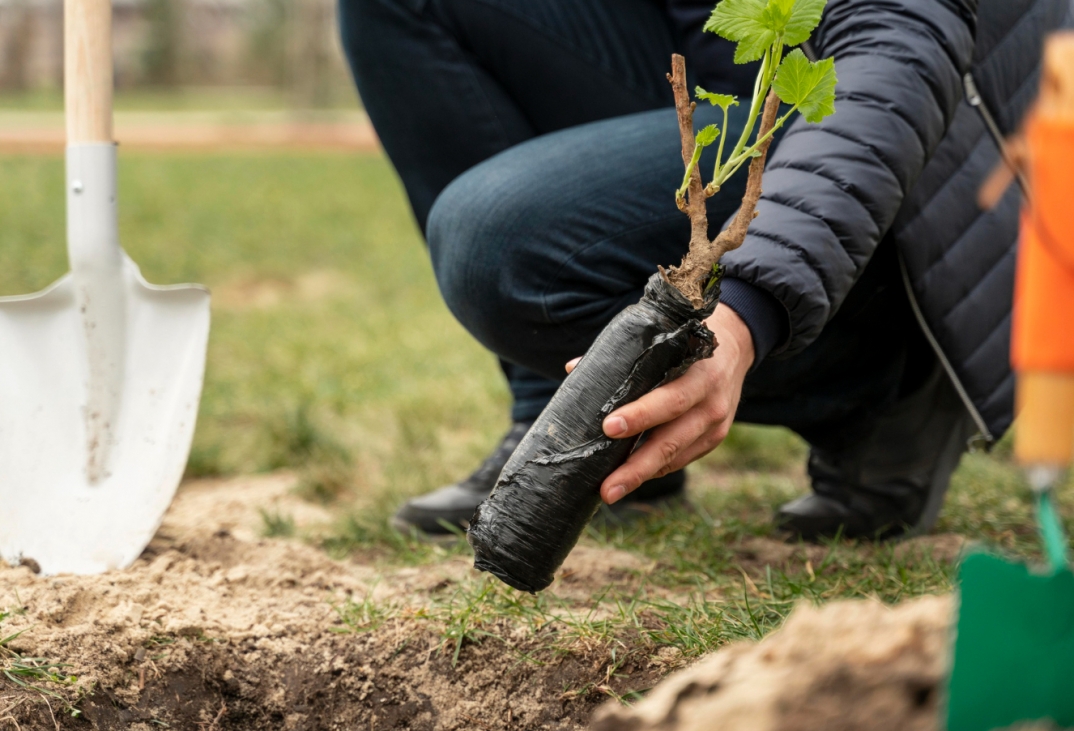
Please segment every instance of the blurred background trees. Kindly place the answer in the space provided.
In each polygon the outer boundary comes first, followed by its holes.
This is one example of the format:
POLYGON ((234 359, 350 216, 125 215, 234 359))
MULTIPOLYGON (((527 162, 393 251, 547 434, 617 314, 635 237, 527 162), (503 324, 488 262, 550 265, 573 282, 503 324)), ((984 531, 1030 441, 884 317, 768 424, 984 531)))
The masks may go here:
MULTIPOLYGON (((299 108, 318 108, 354 100, 336 29, 334 0, 114 0, 114 39, 117 89, 176 90, 211 87, 252 87, 276 91, 288 106, 299 108)), ((0 0, 0 94, 62 88, 62 0, 0 0)))

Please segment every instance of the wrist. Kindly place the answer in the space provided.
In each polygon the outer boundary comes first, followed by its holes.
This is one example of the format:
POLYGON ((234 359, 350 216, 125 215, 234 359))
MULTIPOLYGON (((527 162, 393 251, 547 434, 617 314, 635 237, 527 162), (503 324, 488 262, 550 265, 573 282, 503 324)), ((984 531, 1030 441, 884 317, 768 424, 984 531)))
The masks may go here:
POLYGON ((752 335, 749 328, 737 312, 723 303, 719 303, 714 312, 705 322, 714 335, 719 349, 724 351, 724 357, 730 357, 734 364, 734 369, 743 379, 755 361, 755 350, 752 335))
POLYGON ((726 275, 721 283, 720 302, 736 312, 749 329, 754 348, 753 369, 766 358, 769 353, 785 344, 789 333, 789 317, 783 305, 770 293, 743 280, 726 275))

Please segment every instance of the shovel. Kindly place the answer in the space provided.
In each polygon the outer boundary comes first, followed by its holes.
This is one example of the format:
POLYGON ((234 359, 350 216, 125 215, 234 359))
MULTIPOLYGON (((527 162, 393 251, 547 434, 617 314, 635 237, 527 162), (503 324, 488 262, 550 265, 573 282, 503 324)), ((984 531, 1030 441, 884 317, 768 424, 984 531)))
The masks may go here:
POLYGON ((0 558, 47 575, 62 573, 91 574, 128 566, 137 558, 155 533, 180 481, 191 445, 203 377, 210 315, 208 290, 195 284, 161 287, 148 284, 118 243, 116 209, 116 146, 112 139, 111 0, 65 0, 65 63, 67 240, 70 272, 38 294, 0 298, 0 558))
POLYGON ((987 731, 1025 721, 1048 720, 1064 728, 1074 726, 1074 575, 1070 568, 1068 542, 1056 509, 1054 488, 1074 457, 1074 330, 1069 322, 1074 313, 1074 213, 1069 202, 1074 185, 1074 34, 1056 35, 1047 42, 1040 100, 1027 128, 1031 164, 1028 203, 1022 220, 1012 337, 1012 362, 1018 375, 1015 456, 1025 468, 1036 498, 1037 520, 1049 567, 1039 571, 983 553, 967 556, 959 571, 960 604, 947 706, 946 731, 987 731))

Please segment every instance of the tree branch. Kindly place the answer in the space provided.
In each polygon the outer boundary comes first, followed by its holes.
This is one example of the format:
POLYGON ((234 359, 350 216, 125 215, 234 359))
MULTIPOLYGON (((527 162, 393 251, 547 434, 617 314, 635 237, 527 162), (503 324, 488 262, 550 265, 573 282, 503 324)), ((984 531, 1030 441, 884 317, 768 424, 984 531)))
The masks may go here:
MULTIPOLYGON (((693 122, 693 113, 696 105, 690 101, 686 83, 685 58, 677 53, 672 55, 672 74, 667 75, 672 87, 680 133, 684 168, 688 167, 693 155, 695 146, 695 138, 693 122)), ((706 198, 699 165, 695 166, 689 181, 688 193, 685 199, 675 199, 679 209, 688 215, 691 223, 690 249, 708 244, 708 222, 705 204, 706 198)))
MULTIPOLYGON (((699 172, 695 170, 697 193, 695 195, 695 179, 691 180, 688 214, 691 220, 691 238, 689 251, 678 267, 672 267, 667 274, 668 280, 698 308, 703 304, 703 289, 714 266, 725 253, 741 246, 745 238, 750 224, 757 214, 756 205, 762 193, 761 182, 767 155, 772 139, 768 138, 758 149, 759 154, 749 165, 746 189, 741 206, 729 226, 712 241, 708 241, 704 199, 699 172), (695 219, 695 202, 701 213, 695 219), (699 220, 701 225, 700 237, 697 230, 699 220)), ((775 124, 780 103, 775 91, 770 91, 766 99, 757 138, 767 134, 775 124)), ((676 96, 676 108, 679 115, 680 133, 683 139, 684 160, 690 160, 686 153, 688 136, 690 156, 693 150, 692 109, 686 119, 688 127, 684 128, 684 116, 680 108, 679 94, 672 75, 672 83, 676 96)), ((673 56, 673 71, 677 72, 676 61, 682 66, 682 56, 673 56)), ((685 95, 685 79, 681 84, 685 95)))

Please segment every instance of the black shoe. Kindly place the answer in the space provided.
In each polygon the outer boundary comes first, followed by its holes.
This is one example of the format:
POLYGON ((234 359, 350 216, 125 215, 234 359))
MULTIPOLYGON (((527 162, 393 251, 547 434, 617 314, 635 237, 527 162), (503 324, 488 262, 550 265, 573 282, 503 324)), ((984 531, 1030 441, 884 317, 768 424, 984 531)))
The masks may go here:
POLYGON ((938 364, 922 386, 877 417, 859 440, 837 454, 813 447, 808 466, 814 493, 784 504, 775 515, 776 526, 798 538, 811 541, 834 536, 880 540, 924 534, 935 524, 953 473, 977 428, 943 369, 938 364))
MULTIPOLYGON (((490 456, 466 479, 413 499, 404 504, 391 520, 392 526, 404 534, 414 529, 431 536, 449 535, 467 528, 476 508, 491 492, 504 466, 533 422, 515 422, 490 456)), ((624 520, 657 510, 659 506, 684 495, 685 473, 681 470, 647 482, 614 506, 616 514, 622 514, 624 520), (638 515, 628 515, 632 510, 638 515)))

